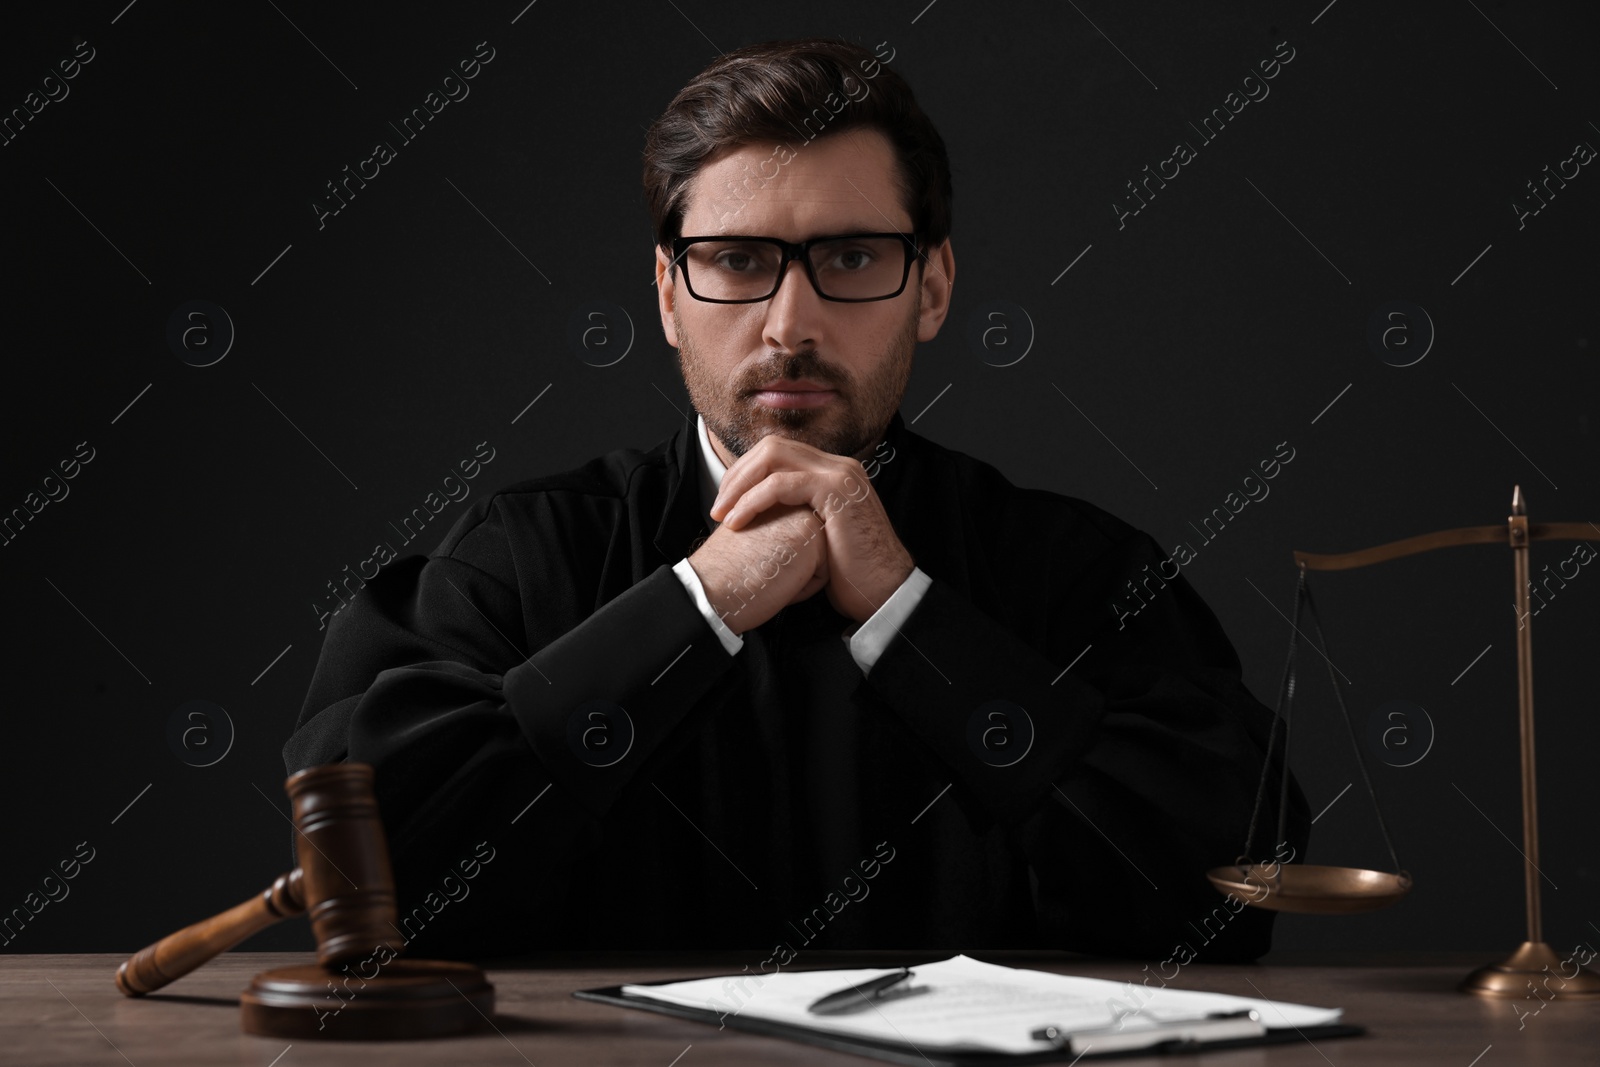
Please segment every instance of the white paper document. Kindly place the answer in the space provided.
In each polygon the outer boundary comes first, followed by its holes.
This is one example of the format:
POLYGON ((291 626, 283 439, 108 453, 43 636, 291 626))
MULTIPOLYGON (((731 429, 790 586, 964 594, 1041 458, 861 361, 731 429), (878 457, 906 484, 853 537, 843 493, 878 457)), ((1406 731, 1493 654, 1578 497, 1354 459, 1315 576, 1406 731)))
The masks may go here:
MULTIPOLYGON (((622 986, 624 994, 713 1012, 722 1017, 752 1017, 828 1032, 944 1051, 1036 1052, 1053 1047, 1053 1041, 1030 1036, 1044 1026, 1054 1026, 1065 1035, 1098 1029, 1107 1044, 1121 1044, 1138 1032, 1181 1020, 1254 1009, 1265 1028, 1304 1027, 1338 1023, 1343 1011, 1261 999, 1064 975, 996 965, 959 955, 947 960, 912 967, 913 977, 846 1014, 812 1014, 807 1006, 824 995, 900 970, 895 968, 784 972, 766 975, 748 973, 664 984, 622 986)), ((1094 1040, 1089 1034, 1074 1047, 1094 1040)))

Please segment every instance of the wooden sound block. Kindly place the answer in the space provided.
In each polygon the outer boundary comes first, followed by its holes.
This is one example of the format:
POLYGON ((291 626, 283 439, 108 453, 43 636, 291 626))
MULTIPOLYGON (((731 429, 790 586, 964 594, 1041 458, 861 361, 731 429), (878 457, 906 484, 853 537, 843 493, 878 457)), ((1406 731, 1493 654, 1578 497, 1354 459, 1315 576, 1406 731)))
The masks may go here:
POLYGON ((365 978, 348 966, 338 970, 315 965, 292 966, 261 971, 241 995, 241 1026, 246 1033, 285 1038, 375 1040, 444 1036, 485 1026, 494 1010, 494 989, 480 968, 463 962, 401 959, 387 961, 373 978, 365 978))

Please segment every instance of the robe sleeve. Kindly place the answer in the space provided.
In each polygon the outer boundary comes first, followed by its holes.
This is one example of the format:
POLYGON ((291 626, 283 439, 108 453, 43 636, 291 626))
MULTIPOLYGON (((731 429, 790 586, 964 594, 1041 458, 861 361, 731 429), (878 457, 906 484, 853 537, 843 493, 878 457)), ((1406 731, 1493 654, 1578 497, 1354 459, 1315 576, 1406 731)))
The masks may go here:
MULTIPOLYGON (((497 856, 489 881, 522 894, 507 912, 558 917, 571 871, 598 839, 599 820, 624 791, 647 782, 655 762, 668 756, 703 695, 734 664, 668 564, 663 565, 562 633, 560 620, 584 615, 579 591, 554 578, 536 583, 550 595, 527 605, 517 591, 511 551, 491 507, 485 520, 462 536, 457 528, 431 558, 409 557, 392 562, 332 618, 298 726, 283 750, 288 771, 344 759, 371 764, 403 912, 484 840, 497 856), (514 837, 529 847, 499 848, 514 837), (590 710, 621 707, 599 718, 590 710)), ((488 931, 452 930, 448 940, 463 948, 488 931)), ((477 906, 444 912, 487 916, 498 908, 477 906)), ((557 561, 533 560, 524 565, 557 567, 557 561)))
MULTIPOLYGON (((1145 581, 1167 557, 1148 536, 1127 528, 1127 534, 1074 573, 1062 573, 1064 551, 1037 558, 1010 551, 1010 603, 1042 602, 1043 626, 1004 626, 939 575, 868 675, 867 683, 951 772, 957 797, 977 824, 997 827, 1031 869, 1036 922, 1041 945, 1095 953, 1162 959, 1183 943, 1207 960, 1254 959, 1270 948, 1271 912, 1233 906, 1205 879, 1206 870, 1231 863, 1242 853, 1274 715, 1242 685, 1238 658, 1212 612, 1179 573, 1164 584, 1152 580, 1144 607, 1118 616, 1113 600, 1139 607, 1125 583, 1145 581), (974 714, 982 707, 1021 706, 1031 727, 1031 748, 1015 763, 983 758, 974 714)), ((1309 833, 1308 807, 1298 785, 1291 783, 1286 849, 1276 852, 1276 800, 1281 762, 1276 755, 1254 847, 1256 861, 1303 856, 1309 833)), ((1010 745, 1022 742, 1021 717, 1012 712, 1005 722, 1010 745)))

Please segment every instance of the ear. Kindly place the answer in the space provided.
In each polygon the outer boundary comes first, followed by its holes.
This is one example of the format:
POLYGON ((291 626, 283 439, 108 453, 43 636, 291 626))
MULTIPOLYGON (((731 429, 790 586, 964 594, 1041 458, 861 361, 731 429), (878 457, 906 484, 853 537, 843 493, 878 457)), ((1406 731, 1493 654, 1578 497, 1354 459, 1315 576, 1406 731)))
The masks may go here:
POLYGON ((955 273, 952 243, 947 237, 937 248, 924 252, 926 259, 921 268, 921 305, 917 337, 920 342, 932 341, 937 335, 948 313, 955 273))
POLYGON ((675 274, 669 270, 671 259, 669 251, 658 245, 655 250, 656 254, 655 271, 659 313, 662 327, 667 343, 676 349, 679 345, 673 312, 676 298, 675 274))

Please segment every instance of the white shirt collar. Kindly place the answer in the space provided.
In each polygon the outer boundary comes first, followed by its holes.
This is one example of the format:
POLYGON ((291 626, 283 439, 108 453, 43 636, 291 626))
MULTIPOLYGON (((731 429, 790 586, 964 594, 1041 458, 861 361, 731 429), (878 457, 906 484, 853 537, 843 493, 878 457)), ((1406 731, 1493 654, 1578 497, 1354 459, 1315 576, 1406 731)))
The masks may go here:
POLYGON ((726 472, 726 468, 711 445, 709 438, 709 432, 702 416, 697 413, 697 436, 703 461, 700 479, 701 509, 708 519, 708 525, 713 526, 718 525, 709 519, 709 511, 716 498, 722 477, 726 472))

